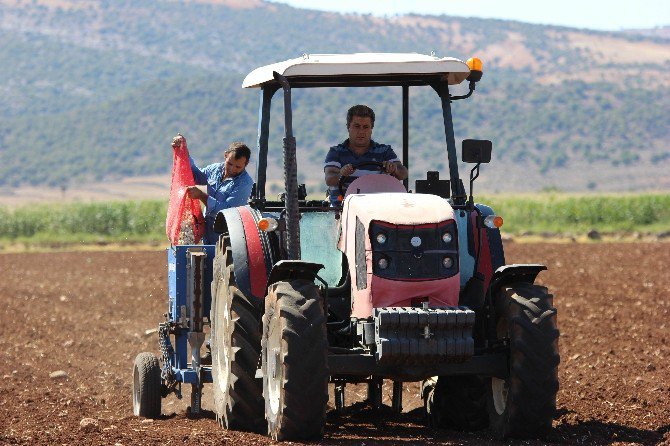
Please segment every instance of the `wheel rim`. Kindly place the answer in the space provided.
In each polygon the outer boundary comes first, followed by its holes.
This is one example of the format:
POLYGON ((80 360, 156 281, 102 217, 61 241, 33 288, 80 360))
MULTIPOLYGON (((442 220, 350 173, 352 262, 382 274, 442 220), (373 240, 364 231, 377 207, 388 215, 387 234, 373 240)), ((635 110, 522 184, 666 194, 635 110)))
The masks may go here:
MULTIPOLYGON (((491 379, 491 388, 494 407, 498 415, 502 415, 506 408, 509 390, 508 382, 505 380, 493 377, 491 379)), ((505 314, 498 321, 496 329, 498 339, 505 339, 509 340, 510 338, 509 326, 507 314, 505 314)))
POLYGON ((507 405, 508 391, 507 381, 497 378, 491 378, 491 385, 492 395, 495 411, 500 415, 503 413, 507 405))
POLYGON ((139 416, 141 396, 140 395, 140 387, 141 389, 140 382, 139 373, 137 368, 135 365, 133 373, 133 411, 135 416, 139 416))
POLYGON ((230 370, 231 360, 230 355, 232 351, 231 338, 232 334, 231 325, 232 322, 230 313, 229 302, 227 298, 224 303, 223 320, 223 326, 219 328, 221 331, 221 346, 220 353, 217 357, 217 362, 218 370, 221 372, 218 380, 219 388, 224 397, 227 406, 228 404, 228 400, 227 396, 229 392, 230 378, 230 370))
POLYGON ((269 328, 267 353, 268 393, 269 405, 272 413, 275 414, 279 413, 281 386, 282 380, 280 337, 277 332, 278 326, 278 318, 273 317, 269 328))

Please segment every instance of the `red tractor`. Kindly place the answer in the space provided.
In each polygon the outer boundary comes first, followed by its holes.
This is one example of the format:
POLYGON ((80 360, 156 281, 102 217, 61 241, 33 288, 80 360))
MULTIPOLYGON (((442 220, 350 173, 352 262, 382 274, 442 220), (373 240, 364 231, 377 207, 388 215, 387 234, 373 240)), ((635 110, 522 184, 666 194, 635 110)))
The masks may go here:
POLYGON ((422 381, 427 415, 431 425, 471 431, 489 426, 498 436, 541 437, 551 430, 558 387, 558 332, 551 293, 533 281, 544 266, 535 264, 506 265, 499 229, 502 220, 489 207, 473 203, 472 188, 481 164, 490 162, 491 141, 463 140, 462 161, 472 164, 469 196, 460 178, 450 104, 470 97, 482 75, 481 62, 412 54, 358 54, 350 55, 309 55, 256 69, 247 76, 242 86, 261 89, 256 188, 247 206, 224 210, 217 216, 215 228, 220 235, 213 264, 211 319, 212 375, 216 416, 225 428, 267 432, 276 440, 314 439, 324 435, 329 382, 335 385, 335 408, 343 408, 346 383, 367 383, 369 400, 380 407, 382 380, 393 380, 393 408, 401 411, 402 382, 422 381), (340 207, 306 197, 305 188, 297 182, 296 142, 292 127, 291 90, 296 88, 400 86, 403 100, 403 165, 409 165, 408 128, 409 87, 432 87, 441 102, 450 179, 439 179, 439 172, 430 172, 408 193, 406 184, 386 175, 366 175, 351 183, 340 207), (277 91, 283 91, 285 130, 283 141, 285 192, 277 201, 266 200, 266 178, 271 100, 277 91), (469 80, 468 94, 451 95, 450 88, 469 80))

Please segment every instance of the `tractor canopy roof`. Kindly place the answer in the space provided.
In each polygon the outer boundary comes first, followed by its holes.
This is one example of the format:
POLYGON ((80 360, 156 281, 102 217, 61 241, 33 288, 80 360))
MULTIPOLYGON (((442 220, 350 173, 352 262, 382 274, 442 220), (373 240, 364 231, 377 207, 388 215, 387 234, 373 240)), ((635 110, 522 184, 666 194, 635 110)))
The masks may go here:
POLYGON ((412 53, 358 53, 354 54, 306 54, 301 57, 260 67, 248 74, 241 85, 245 88, 264 87, 278 84, 274 76, 275 72, 287 78, 293 87, 349 86, 400 85, 424 85, 437 80, 447 80, 449 85, 459 84, 468 77, 470 70, 466 63, 458 59, 449 57, 439 58, 435 56, 412 53))

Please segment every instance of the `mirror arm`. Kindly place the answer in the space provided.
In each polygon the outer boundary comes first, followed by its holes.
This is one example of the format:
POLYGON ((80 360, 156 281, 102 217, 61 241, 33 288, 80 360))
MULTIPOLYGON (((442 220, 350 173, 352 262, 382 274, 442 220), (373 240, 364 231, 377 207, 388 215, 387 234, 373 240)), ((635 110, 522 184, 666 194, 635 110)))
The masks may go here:
POLYGON ((469 83, 469 91, 467 94, 459 96, 451 96, 450 94, 450 100, 453 101, 457 100, 466 99, 470 97, 473 93, 475 91, 476 83, 477 82, 471 81, 469 83))
POLYGON ((469 210, 470 210, 474 209, 473 192, 473 187, 474 181, 478 178, 479 174, 480 163, 478 163, 471 169, 470 176, 470 195, 468 201, 468 206, 469 210))

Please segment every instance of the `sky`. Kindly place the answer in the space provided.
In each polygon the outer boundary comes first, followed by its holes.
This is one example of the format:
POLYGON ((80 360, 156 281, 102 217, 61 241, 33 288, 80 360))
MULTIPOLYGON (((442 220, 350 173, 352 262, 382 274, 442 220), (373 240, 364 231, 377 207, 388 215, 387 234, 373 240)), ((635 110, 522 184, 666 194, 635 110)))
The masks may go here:
POLYGON ((660 26, 670 25, 670 0, 484 0, 304 0, 269 0, 273 2, 285 3, 295 7, 348 13, 371 14, 380 16, 412 13, 434 15, 446 14, 455 16, 506 19, 531 23, 557 25, 588 29, 617 31, 623 29, 652 28, 660 26))

